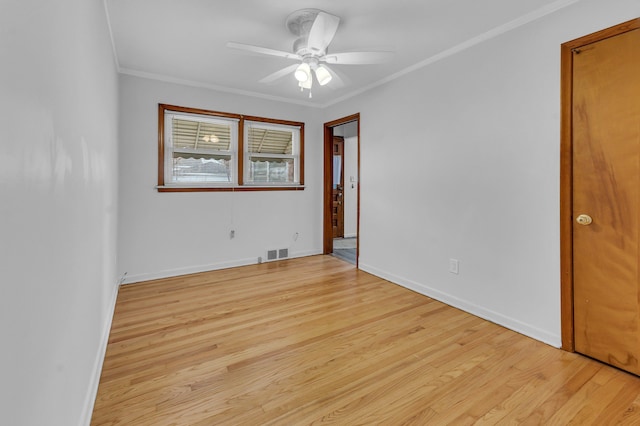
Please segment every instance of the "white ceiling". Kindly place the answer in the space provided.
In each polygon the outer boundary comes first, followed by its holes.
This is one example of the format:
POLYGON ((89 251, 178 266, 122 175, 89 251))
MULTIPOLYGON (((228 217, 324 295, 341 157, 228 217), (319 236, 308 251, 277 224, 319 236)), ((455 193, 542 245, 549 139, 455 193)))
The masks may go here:
POLYGON ((324 106, 353 95, 410 70, 556 10, 578 0, 269 0, 105 0, 120 72, 288 101, 296 103, 324 106), (294 38, 284 24, 290 12, 303 8, 316 8, 341 17, 341 23, 328 51, 333 52, 373 50, 394 50, 394 61, 377 65, 331 65, 345 83, 342 88, 332 82, 323 87, 314 84, 312 100, 306 92, 301 94, 293 75, 287 76, 271 84, 258 83, 261 78, 296 62, 289 59, 243 53, 226 47, 228 40, 291 52, 294 38))

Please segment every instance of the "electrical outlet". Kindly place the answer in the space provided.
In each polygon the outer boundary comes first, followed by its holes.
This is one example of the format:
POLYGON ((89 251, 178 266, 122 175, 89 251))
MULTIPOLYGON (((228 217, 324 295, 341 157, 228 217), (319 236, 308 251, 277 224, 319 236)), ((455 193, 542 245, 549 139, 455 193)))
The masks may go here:
POLYGON ((449 261, 449 272, 455 274, 459 274, 459 260, 457 259, 450 258, 449 261))

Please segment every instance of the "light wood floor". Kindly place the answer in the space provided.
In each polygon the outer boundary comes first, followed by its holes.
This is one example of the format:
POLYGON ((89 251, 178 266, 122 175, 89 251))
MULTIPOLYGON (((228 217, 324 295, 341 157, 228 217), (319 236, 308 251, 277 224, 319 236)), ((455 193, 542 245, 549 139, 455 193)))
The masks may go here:
POLYGON ((346 425, 371 424, 414 425, 479 424, 579 425, 640 424, 640 378, 580 356, 558 350, 358 270, 354 266, 329 256, 316 256, 123 286, 120 292, 92 421, 92 425, 301 425, 327 423, 346 425))

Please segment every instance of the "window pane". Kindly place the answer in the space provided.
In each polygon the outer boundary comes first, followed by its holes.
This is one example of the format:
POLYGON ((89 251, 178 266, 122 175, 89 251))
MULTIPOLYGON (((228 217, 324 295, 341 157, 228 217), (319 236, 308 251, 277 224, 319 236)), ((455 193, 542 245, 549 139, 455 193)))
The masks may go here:
POLYGON ((292 154, 292 150, 293 134, 292 130, 275 130, 270 128, 260 127, 250 125, 248 132, 248 139, 247 148, 248 152, 253 153, 284 154, 292 154))
POLYGON ((254 182, 271 182, 294 183, 294 159, 266 159, 252 158, 250 162, 249 179, 254 182))
POLYGON ((231 140, 231 128, 230 124, 221 124, 202 121, 182 119, 183 118, 172 118, 172 129, 173 145, 174 149, 198 149, 222 151, 229 151, 231 140))
POLYGON ((167 153, 167 170, 171 183, 183 184, 196 183, 233 183, 235 179, 233 173, 235 168, 234 161, 234 156, 237 121, 215 117, 170 113, 168 117, 170 121, 170 149, 167 153))
POLYGON ((280 183, 293 184, 299 182, 299 178, 297 169, 299 160, 300 142, 300 127, 260 122, 245 122, 245 143, 246 161, 245 182, 252 183, 280 183))
POLYGON ((179 156, 180 154, 174 153, 173 164, 173 181, 177 183, 212 182, 232 182, 231 171, 231 166, 230 157, 222 158, 208 158, 204 157, 196 158, 192 157, 186 158, 179 156))
POLYGON ((342 171, 342 159, 340 155, 334 155, 333 158, 333 189, 336 189, 339 184, 340 186, 342 179, 341 173, 342 171))

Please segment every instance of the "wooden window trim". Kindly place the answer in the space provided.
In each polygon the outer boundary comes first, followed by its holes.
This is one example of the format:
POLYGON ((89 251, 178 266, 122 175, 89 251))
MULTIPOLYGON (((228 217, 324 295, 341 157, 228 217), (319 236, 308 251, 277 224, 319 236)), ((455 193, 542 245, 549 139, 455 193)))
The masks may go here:
POLYGON ((293 191, 304 190, 304 122, 277 119, 246 115, 165 104, 160 103, 158 107, 158 173, 157 192, 231 192, 262 191, 293 191), (238 143, 236 156, 237 182, 232 185, 211 186, 165 185, 165 132, 164 117, 166 111, 203 115, 221 118, 229 118, 238 120, 238 143), (244 178, 244 121, 250 121, 297 127, 300 129, 299 151, 300 151, 298 163, 299 169, 299 183, 283 185, 273 184, 263 186, 256 184, 243 184, 244 178))

